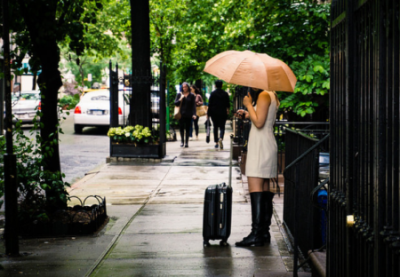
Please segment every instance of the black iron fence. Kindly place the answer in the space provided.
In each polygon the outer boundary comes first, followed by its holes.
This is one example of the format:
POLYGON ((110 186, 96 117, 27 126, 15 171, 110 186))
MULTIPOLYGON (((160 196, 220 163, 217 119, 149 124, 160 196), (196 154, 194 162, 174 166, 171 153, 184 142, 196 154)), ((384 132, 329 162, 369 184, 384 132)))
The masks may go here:
POLYGON ((331 48, 331 84, 330 101, 331 139, 331 154, 328 239, 327 266, 328 276, 400 276, 400 238, 399 145, 400 141, 399 124, 400 107, 399 102, 399 0, 370 0, 354 1, 332 0, 331 48))
POLYGON ((110 127, 114 127, 130 125, 134 125, 134 120, 140 122, 149 122, 149 125, 143 127, 149 127, 155 140, 151 145, 147 145, 138 143, 114 143, 110 138, 110 157, 117 157, 146 158, 163 158, 166 154, 166 107, 165 100, 166 84, 165 80, 166 68, 161 63, 159 75, 149 75, 145 72, 137 72, 132 75, 125 75, 122 77, 118 77, 118 63, 114 72, 110 62, 110 127), (119 119, 119 114, 121 110, 122 103, 119 101, 126 101, 131 113, 138 95, 134 90, 136 84, 143 85, 147 85, 149 89, 146 95, 140 95, 140 97, 148 97, 145 107, 141 107, 140 111, 134 111, 134 115, 128 114, 127 119, 122 125, 119 119))
POLYGON ((293 243, 295 252, 294 259, 294 271, 297 271, 297 260, 298 256, 297 249, 297 245, 301 249, 302 253, 306 253, 310 250, 321 248, 324 244, 323 231, 323 227, 321 230, 321 214, 320 209, 316 208, 310 197, 312 193, 318 193, 314 189, 318 186, 319 178, 319 155, 321 148, 328 140, 329 134, 320 140, 309 136, 301 132, 290 129, 286 129, 286 168, 284 172, 285 181, 284 200, 284 224, 293 243))

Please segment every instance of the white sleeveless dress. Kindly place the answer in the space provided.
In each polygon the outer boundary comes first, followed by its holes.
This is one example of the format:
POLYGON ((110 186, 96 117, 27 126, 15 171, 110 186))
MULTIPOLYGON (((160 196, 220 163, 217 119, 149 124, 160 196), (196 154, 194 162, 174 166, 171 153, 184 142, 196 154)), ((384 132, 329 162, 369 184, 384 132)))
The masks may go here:
MULTIPOLYGON (((277 106, 275 95, 273 92, 267 91, 271 98, 271 102, 265 124, 262 128, 258 129, 252 122, 252 124, 249 136, 247 157, 246 164, 246 177, 273 178, 277 177, 278 164, 277 163, 277 144, 274 135, 274 131, 273 127, 276 120, 277 106)), ((254 106, 255 110, 258 107, 254 106)))

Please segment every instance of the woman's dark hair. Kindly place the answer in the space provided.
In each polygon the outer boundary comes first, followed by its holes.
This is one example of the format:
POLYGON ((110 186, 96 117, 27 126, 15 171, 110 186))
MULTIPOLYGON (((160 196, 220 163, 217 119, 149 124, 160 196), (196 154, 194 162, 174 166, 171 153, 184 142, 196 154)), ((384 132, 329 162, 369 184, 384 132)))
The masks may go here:
POLYGON ((251 104, 254 106, 256 105, 259 95, 263 90, 258 89, 248 88, 248 92, 249 91, 252 98, 253 103, 251 104))
POLYGON ((202 95, 201 91, 198 87, 193 84, 194 85, 189 86, 192 88, 194 88, 196 94, 198 94, 202 95))
MULTIPOLYGON (((254 88, 256 89, 249 88, 249 91, 252 98, 253 103, 251 104, 254 106, 256 105, 258 98, 261 92, 263 92, 263 90, 262 89, 258 89, 254 88)), ((274 93, 276 98, 277 104, 278 108, 280 103, 278 97, 274 91, 274 93)))

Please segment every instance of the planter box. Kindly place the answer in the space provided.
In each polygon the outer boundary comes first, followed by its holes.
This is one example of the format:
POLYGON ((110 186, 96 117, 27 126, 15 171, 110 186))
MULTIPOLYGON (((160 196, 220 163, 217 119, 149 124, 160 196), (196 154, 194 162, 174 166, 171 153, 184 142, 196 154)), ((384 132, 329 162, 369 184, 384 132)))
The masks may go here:
POLYGON ((50 237, 91 235, 100 230, 108 220, 106 209, 106 203, 105 198, 102 198, 96 195, 86 197, 83 201, 79 198, 74 196, 71 197, 77 198, 81 204, 73 207, 68 207, 64 209, 58 210, 51 214, 49 214, 49 221, 44 222, 36 220, 32 221, 26 219, 19 222, 19 235, 26 237, 50 237), (97 199, 98 203, 90 206, 86 206, 86 199, 97 199))
POLYGON ((164 143, 156 145, 148 145, 144 144, 135 146, 135 144, 119 143, 111 143, 110 148, 110 156, 113 157, 137 158, 153 158, 160 159, 165 157, 166 153, 166 144, 164 143))

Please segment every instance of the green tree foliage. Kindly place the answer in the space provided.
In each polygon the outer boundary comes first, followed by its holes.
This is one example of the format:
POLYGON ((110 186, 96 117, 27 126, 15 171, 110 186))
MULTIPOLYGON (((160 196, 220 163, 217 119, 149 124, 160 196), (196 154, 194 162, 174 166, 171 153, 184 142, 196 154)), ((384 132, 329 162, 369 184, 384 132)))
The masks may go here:
MULTIPOLYGON (((13 41, 17 47, 10 57, 14 59, 13 66, 20 69, 22 58, 27 54, 30 58, 29 62, 33 71, 41 70, 38 81, 41 93, 41 115, 40 129, 42 149, 47 151, 42 153, 43 159, 43 166, 46 172, 51 172, 60 178, 60 182, 55 182, 46 187, 47 200, 52 199, 63 200, 58 197, 59 189, 55 187, 61 183, 60 160, 58 144, 58 105, 57 93, 62 84, 59 68, 60 54, 59 44, 67 44, 70 50, 80 56, 86 51, 94 51, 98 53, 111 54, 117 45, 115 38, 109 34, 112 27, 122 25, 118 19, 114 21, 101 15, 104 7, 112 9, 112 5, 117 5, 119 1, 115 0, 39 0, 33 1, 17 0, 10 2, 9 16, 10 31, 14 34, 13 41), (53 155, 46 155, 49 151, 53 155)), ((64 201, 52 202, 53 207, 66 205, 64 201)), ((115 36, 123 33, 118 31, 120 27, 116 27, 115 36)), ((76 62, 79 63, 79 57, 76 62)))
POLYGON ((67 36, 65 40, 60 42, 61 52, 62 57, 68 62, 59 64, 61 68, 65 68, 73 73, 77 82, 83 87, 85 86, 90 87, 91 83, 95 82, 102 83, 102 77, 106 76, 105 69, 107 68, 111 59, 115 64, 117 61, 121 68, 127 69, 131 68, 130 61, 131 52, 127 45, 128 44, 124 35, 126 29, 130 28, 129 7, 129 2, 126 0, 108 0, 101 3, 102 8, 92 12, 87 16, 83 18, 84 31, 82 40, 85 45, 84 52, 79 52, 73 51, 73 48, 69 47, 71 43, 71 39, 67 36), (92 74, 92 82, 86 80, 88 73, 92 74))
MULTIPOLYGON (((171 52, 165 59, 174 75, 168 78, 179 81, 202 79, 210 83, 214 78, 202 71, 207 60, 219 53, 228 50, 244 50, 249 49, 256 52, 266 53, 273 57, 278 58, 289 64, 298 78, 298 82, 294 94, 279 93, 282 100, 281 109, 292 111, 301 116, 314 113, 317 108, 326 108, 329 89, 329 39, 328 34, 329 28, 330 4, 322 4, 312 1, 250 0, 246 1, 234 0, 193 0, 185 1, 187 7, 183 8, 180 0, 158 1, 152 0, 151 4, 153 8, 151 14, 151 18, 158 18, 165 11, 174 15, 158 33, 152 32, 153 51, 160 54, 164 48, 171 52)), ((153 26, 156 20, 151 20, 153 26)))
POLYGON ((175 47, 176 34, 178 33, 180 25, 176 23, 181 21, 182 17, 185 17, 186 11, 186 0, 162 0, 160 1, 150 1, 150 21, 151 23, 150 28, 152 44, 151 45, 151 53, 157 55, 161 61, 169 65, 172 61, 172 52, 175 47))
POLYGON ((60 63, 60 69, 67 71, 70 70, 75 77, 75 80, 80 87, 81 92, 86 85, 89 89, 94 82, 102 84, 103 78, 107 76, 107 70, 109 67, 109 62, 112 61, 113 65, 118 64, 119 68, 127 72, 131 70, 131 49, 122 42, 120 42, 114 54, 109 57, 104 53, 100 53, 96 51, 86 51, 80 56, 78 56, 67 48, 63 47, 61 51, 63 58, 64 56, 65 61, 60 63), (92 81, 87 81, 88 74, 92 74, 92 81))
POLYGON ((269 22, 266 34, 253 40, 252 47, 264 51, 272 56, 280 58, 290 66, 297 77, 298 81, 294 94, 287 94, 281 93, 281 108, 294 112, 303 117, 308 114, 313 114, 318 108, 323 109, 327 109, 328 105, 328 96, 330 79, 329 74, 330 67, 329 56, 329 41, 328 32, 329 28, 330 8, 330 4, 318 4, 313 1, 294 1, 290 3, 275 1, 270 1, 270 3, 276 2, 268 9, 273 16, 269 22))
POLYGON ((104 69, 108 67, 108 63, 103 61, 97 61, 92 57, 86 57, 81 57, 79 65, 73 61, 67 63, 66 67, 70 69, 74 75, 77 83, 82 85, 82 87, 86 86, 86 87, 90 88, 92 83, 97 82, 102 83, 102 78, 105 74, 104 69), (88 81, 87 77, 89 73, 92 74, 92 81, 88 81))

